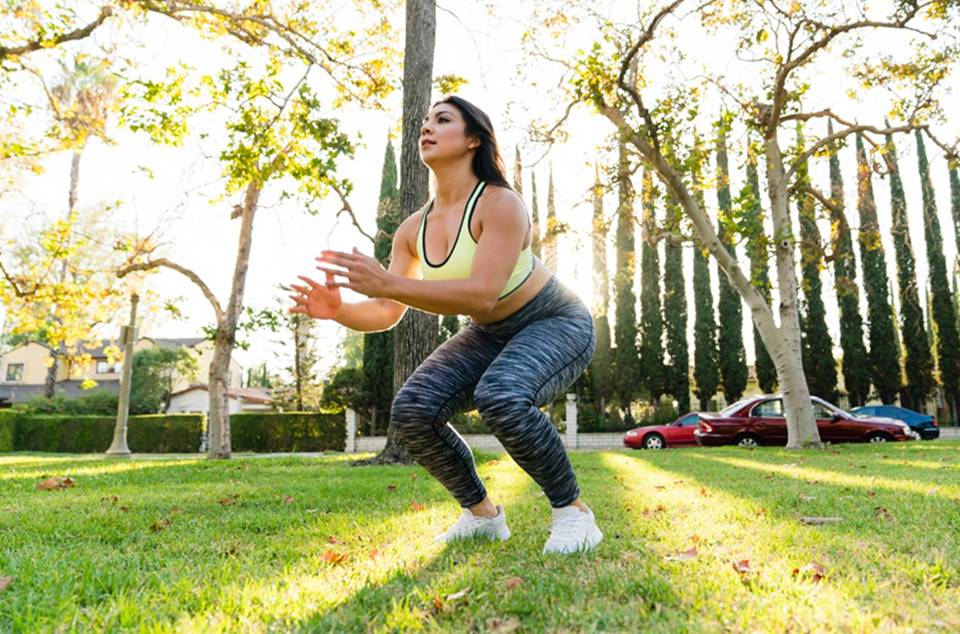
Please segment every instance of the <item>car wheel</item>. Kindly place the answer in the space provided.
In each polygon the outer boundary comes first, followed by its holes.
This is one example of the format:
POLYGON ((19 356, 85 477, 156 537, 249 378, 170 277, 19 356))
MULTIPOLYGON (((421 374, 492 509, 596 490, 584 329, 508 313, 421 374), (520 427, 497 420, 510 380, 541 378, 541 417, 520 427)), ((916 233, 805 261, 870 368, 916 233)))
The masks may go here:
POLYGON ((880 432, 876 432, 878 433, 873 433, 867 436, 866 441, 870 443, 881 443, 890 441, 891 439, 888 435, 880 432))
POLYGON ((744 434, 739 436, 735 442, 736 445, 742 447, 756 447, 761 446, 761 442, 759 437, 754 434, 744 434))
POLYGON ((654 433, 650 433, 644 439, 643 446, 647 449, 663 449, 666 445, 664 438, 660 434, 654 433))

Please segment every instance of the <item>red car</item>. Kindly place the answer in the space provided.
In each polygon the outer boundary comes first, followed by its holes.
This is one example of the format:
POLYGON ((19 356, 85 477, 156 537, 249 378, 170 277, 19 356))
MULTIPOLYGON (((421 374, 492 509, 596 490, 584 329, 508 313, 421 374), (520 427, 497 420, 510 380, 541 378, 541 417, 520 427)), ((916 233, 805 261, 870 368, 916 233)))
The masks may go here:
MULTIPOLYGON (((735 445, 751 447, 761 445, 785 445, 787 441, 787 429, 783 411, 783 404, 781 395, 761 395, 744 399, 729 406, 717 414, 699 414, 700 420, 695 436, 700 445, 735 445)), ((903 441, 915 439, 919 436, 900 420, 878 417, 856 417, 817 397, 811 397, 821 441, 834 443, 849 442, 874 442, 903 441)))
POLYGON ((642 426, 626 432, 623 442, 628 447, 634 448, 659 449, 670 447, 689 446, 697 446, 697 441, 694 435, 698 424, 698 413, 689 413, 666 425, 642 426))

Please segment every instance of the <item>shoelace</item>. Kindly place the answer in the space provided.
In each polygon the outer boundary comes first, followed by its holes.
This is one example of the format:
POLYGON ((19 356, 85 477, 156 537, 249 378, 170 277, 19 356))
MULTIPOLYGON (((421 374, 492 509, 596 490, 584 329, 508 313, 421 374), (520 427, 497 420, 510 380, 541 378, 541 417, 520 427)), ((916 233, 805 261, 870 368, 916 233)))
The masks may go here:
POLYGON ((458 534, 467 530, 471 530, 475 527, 483 523, 486 518, 479 517, 464 512, 454 526, 447 532, 450 534, 458 534))

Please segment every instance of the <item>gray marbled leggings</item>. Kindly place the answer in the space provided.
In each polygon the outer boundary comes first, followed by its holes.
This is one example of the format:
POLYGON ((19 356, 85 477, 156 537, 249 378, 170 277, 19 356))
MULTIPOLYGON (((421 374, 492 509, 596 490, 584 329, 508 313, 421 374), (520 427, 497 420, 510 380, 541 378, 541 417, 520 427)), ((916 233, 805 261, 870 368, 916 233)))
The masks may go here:
POLYGON ((553 278, 531 301, 505 319, 487 324, 471 323, 435 350, 411 375, 394 399, 391 416, 401 440, 416 460, 453 494, 463 508, 476 505, 486 497, 486 489, 477 474, 471 451, 462 438, 446 421, 456 413, 476 408, 486 423, 516 462, 541 486, 553 507, 567 506, 579 496, 579 488, 559 433, 539 407, 554 400, 587 368, 595 348, 595 337, 591 314, 579 298, 553 278))

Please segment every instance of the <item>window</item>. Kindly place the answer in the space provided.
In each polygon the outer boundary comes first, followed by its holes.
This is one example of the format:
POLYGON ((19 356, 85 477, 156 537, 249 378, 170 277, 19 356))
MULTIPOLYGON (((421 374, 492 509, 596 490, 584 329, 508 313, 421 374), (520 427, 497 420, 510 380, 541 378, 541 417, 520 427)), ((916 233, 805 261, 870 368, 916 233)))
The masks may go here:
POLYGON ((8 364, 6 371, 5 381, 10 382, 22 382, 23 376, 24 364, 21 363, 17 364, 8 364))
POLYGON ((755 417, 774 418, 781 418, 785 415, 783 413, 782 400, 780 399, 776 399, 772 400, 764 401, 754 407, 751 415, 755 417))
POLYGON ((837 412, 824 404, 816 401, 812 401, 814 416, 817 419, 832 419, 837 412))
POLYGON ((110 363, 106 361, 98 361, 96 367, 96 374, 109 374, 113 373, 118 374, 122 373, 122 362, 110 363))
POLYGON ((690 414, 690 415, 683 417, 680 422, 680 426, 685 426, 683 427, 692 426, 697 426, 699 421, 698 415, 694 414, 690 414))

